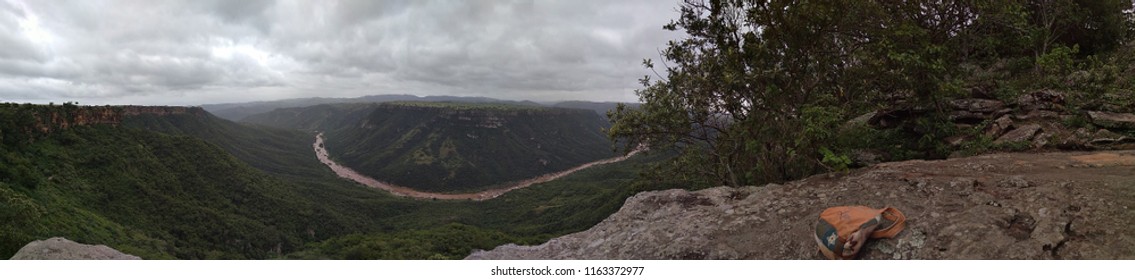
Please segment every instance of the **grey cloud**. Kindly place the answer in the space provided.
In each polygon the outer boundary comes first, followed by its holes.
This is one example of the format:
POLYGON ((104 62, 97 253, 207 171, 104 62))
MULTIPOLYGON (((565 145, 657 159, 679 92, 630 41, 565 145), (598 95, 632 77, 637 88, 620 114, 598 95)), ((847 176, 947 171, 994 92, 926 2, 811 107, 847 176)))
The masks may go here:
POLYGON ((649 72, 638 64, 644 58, 657 58, 657 50, 675 36, 660 27, 675 16, 674 3, 651 1, 307 1, 72 2, 0 0, 0 59, 0 99, 62 102, 61 98, 126 102, 138 101, 191 104, 314 96, 344 96, 370 94, 423 94, 482 95, 500 98, 545 100, 578 99, 631 101, 637 78, 649 72), (38 17, 40 26, 34 31, 50 35, 48 40, 31 40, 21 23, 31 16, 38 17))

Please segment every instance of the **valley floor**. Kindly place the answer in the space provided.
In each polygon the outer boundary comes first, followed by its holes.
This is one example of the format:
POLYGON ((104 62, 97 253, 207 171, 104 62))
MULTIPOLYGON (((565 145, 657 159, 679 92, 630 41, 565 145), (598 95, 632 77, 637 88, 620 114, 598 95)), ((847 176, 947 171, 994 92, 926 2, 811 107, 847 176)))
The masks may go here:
POLYGON ((398 196, 425 199, 454 200, 474 200, 478 201, 492 199, 511 191, 528 187, 535 184, 545 183, 594 166, 619 162, 627 159, 643 150, 637 149, 623 156, 590 162, 564 171, 546 174, 512 183, 503 187, 472 193, 440 193, 420 191, 415 189, 383 182, 362 174, 348 167, 339 164, 331 160, 325 147, 323 133, 319 133, 312 146, 320 162, 332 169, 338 176, 370 187, 384 190, 398 196))

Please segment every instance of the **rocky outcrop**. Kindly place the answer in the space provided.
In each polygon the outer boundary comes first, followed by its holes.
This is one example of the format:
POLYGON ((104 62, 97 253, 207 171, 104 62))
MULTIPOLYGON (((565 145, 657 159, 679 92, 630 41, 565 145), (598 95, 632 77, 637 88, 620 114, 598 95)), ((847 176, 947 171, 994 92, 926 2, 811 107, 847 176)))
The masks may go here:
POLYGON ((1116 129, 1127 129, 1125 130, 1135 129, 1135 114, 1125 113, 1116 113, 1093 111, 1089 111, 1088 113, 1093 123, 1102 127, 1116 129))
POLYGON ((970 98, 966 99, 957 99, 950 102, 954 110, 949 115, 951 121, 962 123, 971 123, 980 122, 984 120, 994 118, 1005 114, 1012 111, 1010 109, 1006 109, 1004 103, 1000 101, 989 99, 970 98))
POLYGON ((994 143, 1022 142, 1031 140, 1041 128, 1041 126, 1037 124, 1028 124, 1016 128, 1000 136, 994 143))
POLYGON ((47 133, 55 130, 66 129, 77 126, 101 124, 119 125, 125 117, 144 115, 153 115, 158 116, 188 114, 199 116, 205 115, 205 111, 199 107, 153 106, 81 106, 69 105, 55 106, 30 105, 38 107, 34 114, 36 131, 47 133))
MULTIPOLYGON (((1135 139, 1129 140, 1133 135, 1125 135, 1105 130, 1084 130, 1098 127, 1128 133, 1135 129, 1135 114, 1100 111, 1079 111, 1067 109, 1065 93, 1053 90, 1040 90, 1021 94, 1009 104, 995 99, 982 90, 975 90, 974 97, 957 99, 948 102, 948 117, 960 133, 942 140, 955 148, 987 138, 1002 149, 1017 150, 1103 150, 1135 148, 1135 139), (971 128, 982 129, 974 134, 971 128)), ((900 102, 896 106, 867 114, 848 123, 851 124, 861 122, 860 118, 869 118, 865 123, 877 129, 891 129, 903 127, 909 130, 918 125, 913 120, 931 112, 927 109, 900 102)), ((862 166, 865 162, 855 161, 862 166)))
POLYGON ((88 245, 79 243, 60 237, 56 237, 45 240, 31 242, 20 249, 11 259, 14 260, 141 260, 139 257, 123 253, 109 247, 102 245, 88 245))
POLYGON ((1135 189, 1130 188, 1135 182, 1135 151, 1116 152, 1028 154, 1000 154, 936 161, 914 161, 883 163, 846 174, 824 174, 780 185, 737 188, 721 187, 697 191, 671 190, 640 193, 628 199, 620 210, 589 230, 556 238, 537 246, 504 245, 490 251, 473 252, 467 259, 821 259, 813 235, 817 216, 824 208, 843 205, 893 206, 903 211, 908 218, 907 228, 893 239, 872 240, 866 246, 860 258, 870 259, 1135 259, 1135 189))

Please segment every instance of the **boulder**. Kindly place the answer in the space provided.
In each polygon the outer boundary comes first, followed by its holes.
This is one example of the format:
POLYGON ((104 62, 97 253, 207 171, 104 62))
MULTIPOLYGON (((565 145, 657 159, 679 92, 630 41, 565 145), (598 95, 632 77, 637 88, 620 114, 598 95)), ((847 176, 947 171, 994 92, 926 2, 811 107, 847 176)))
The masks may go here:
POLYGON ((878 151, 858 149, 852 151, 852 158, 854 165, 861 166, 868 166, 876 164, 882 162, 883 156, 878 151))
POLYGON ((141 258, 118 251, 104 245, 88 245, 79 243, 60 237, 55 237, 45 240, 33 241, 21 248, 11 259, 14 260, 140 260, 141 258))
POLYGON ((1004 103, 998 100, 973 98, 968 98, 964 99, 960 99, 952 100, 950 103, 955 110, 982 113, 991 113, 996 112, 1004 108, 1004 103))
POLYGON ((1021 126, 1006 133, 993 142, 998 144, 1014 142, 1027 141, 1031 140, 1034 135, 1041 129, 1040 125, 1034 124, 1029 124, 1021 126))
POLYGON ((1020 120, 1040 120, 1049 119, 1051 120, 1062 119, 1060 114, 1054 111, 1044 110, 1030 110, 1023 114, 1019 114, 1014 116, 1015 119, 1020 120))
POLYGON ((1040 110, 1061 111, 1064 109, 1065 97, 1063 93, 1051 90, 1043 90, 1021 95, 1017 99, 1017 105, 1019 109, 1027 111, 1032 110, 1040 110))
POLYGON ((1125 113, 1116 113, 1097 111, 1088 111, 1088 114, 1093 124, 1103 127, 1115 129, 1135 129, 1135 114, 1125 113))
POLYGON ((985 130, 984 134, 989 137, 995 137, 1000 135, 1013 126, 1013 121, 1008 115, 1004 115, 994 121, 985 130))
POLYGON ((963 123, 974 124, 982 122, 988 119, 994 118, 1012 111, 1004 107, 1004 103, 1000 101, 991 99, 969 98, 965 99, 958 99, 950 101, 950 104, 953 109, 948 116, 951 121, 957 123, 963 123))
POLYGON ((979 123, 989 118, 989 115, 984 113, 979 112, 965 111, 953 111, 949 113, 948 117, 951 122, 958 123, 974 124, 979 123))

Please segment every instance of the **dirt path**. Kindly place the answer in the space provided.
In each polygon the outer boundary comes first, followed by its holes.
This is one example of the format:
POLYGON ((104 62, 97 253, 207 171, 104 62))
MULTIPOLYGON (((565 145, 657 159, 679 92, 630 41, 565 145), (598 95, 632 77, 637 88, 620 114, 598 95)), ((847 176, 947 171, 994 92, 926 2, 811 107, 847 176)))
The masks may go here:
POLYGON ((395 195, 400 196, 424 199, 443 199, 450 200, 467 199, 479 201, 495 198, 507 192, 554 180, 570 174, 593 166, 618 162, 625 160, 641 151, 641 149, 637 149, 623 156, 591 162, 563 171, 543 175, 521 181, 507 187, 492 189, 474 193, 462 193, 456 194, 425 192, 376 180, 335 162, 331 160, 323 144, 323 133, 319 133, 316 137, 313 147, 319 160, 330 168, 339 176, 362 184, 371 187, 385 190, 395 195))

